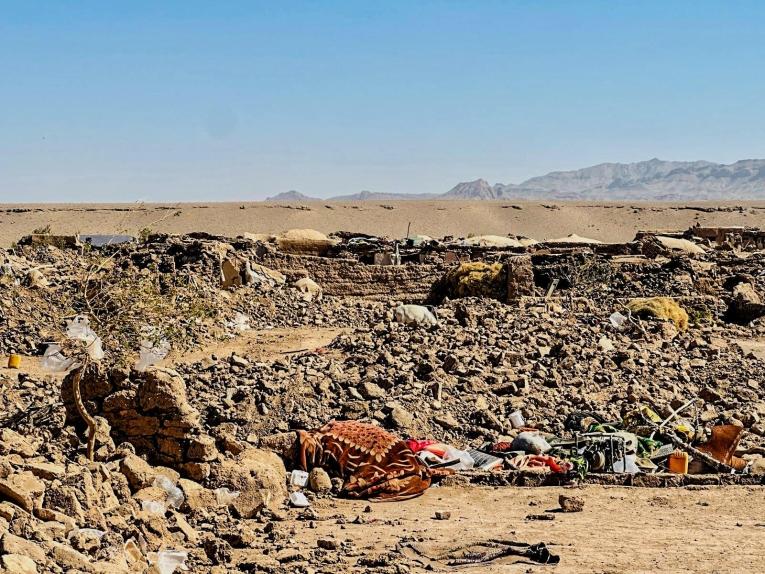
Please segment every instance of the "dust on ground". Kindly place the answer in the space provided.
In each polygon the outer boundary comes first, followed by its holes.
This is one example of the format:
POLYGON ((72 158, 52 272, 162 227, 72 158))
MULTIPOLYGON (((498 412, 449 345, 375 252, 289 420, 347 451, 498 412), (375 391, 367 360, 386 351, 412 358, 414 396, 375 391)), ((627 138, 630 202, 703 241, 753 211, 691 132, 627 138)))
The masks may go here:
MULTIPOLYGON (((383 554, 397 545, 413 543, 426 550, 497 539, 536 543, 545 542, 553 553, 562 556, 557 566, 531 566, 530 562, 507 564, 510 560, 459 568, 459 572, 505 573, 553 571, 557 574, 567 573, 680 572, 755 572, 762 559, 762 542, 765 535, 765 494, 761 487, 705 487, 694 489, 667 489, 585 486, 577 488, 447 487, 429 489, 421 498, 405 502, 372 504, 362 501, 332 500, 317 505, 319 517, 343 516, 345 520, 340 525, 336 519, 290 522, 295 538, 308 548, 315 547, 317 539, 332 538, 340 542, 351 540, 361 555, 383 554), (580 495, 585 501, 584 511, 576 513, 558 513, 558 497, 562 493, 580 495), (526 516, 548 513, 554 520, 531 520, 526 516), (436 511, 451 512, 449 520, 435 520, 436 511)), ((435 564, 436 571, 454 571, 449 567, 435 564)))

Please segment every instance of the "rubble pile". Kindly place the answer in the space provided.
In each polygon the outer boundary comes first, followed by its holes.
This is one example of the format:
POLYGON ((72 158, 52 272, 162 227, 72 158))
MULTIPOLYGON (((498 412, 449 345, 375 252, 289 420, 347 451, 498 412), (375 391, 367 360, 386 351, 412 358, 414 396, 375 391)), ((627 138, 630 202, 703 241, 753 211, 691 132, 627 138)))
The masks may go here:
MULTIPOLYGON (((306 325, 347 326, 364 324, 367 320, 365 305, 351 305, 346 313, 339 315, 333 312, 332 305, 324 306, 298 294, 279 272, 257 263, 266 249, 261 242, 241 239, 229 242, 206 234, 193 234, 188 236, 152 236, 147 243, 128 243, 87 250, 62 249, 54 245, 24 245, 0 252, 0 283, 4 287, 0 296, 0 353, 39 354, 47 342, 55 340, 64 318, 92 311, 82 296, 87 279, 101 288, 123 289, 127 305, 131 300, 147 306, 155 299, 157 309, 150 310, 166 321, 165 330, 173 335, 177 347, 190 348, 235 335, 242 328, 257 329, 306 325), (36 284, 31 283, 29 277, 33 270, 41 275, 36 284), (130 293, 129 285, 144 281, 130 293), (98 282, 98 277, 108 271, 108 278, 98 282)), ((292 278, 305 277, 305 272, 292 278)))
POLYGON ((705 325, 682 333, 669 321, 642 321, 646 331, 621 332, 608 321, 609 313, 580 315, 563 309, 519 311, 497 301, 472 298, 449 302, 438 308, 439 327, 429 331, 393 323, 390 305, 376 305, 376 323, 335 340, 327 352, 301 354, 269 364, 250 362, 238 356, 179 368, 210 423, 229 422, 241 427, 240 434, 267 433, 295 428, 313 428, 332 418, 371 418, 403 435, 418 437, 435 436, 462 445, 514 435, 508 416, 519 408, 530 425, 561 433, 567 415, 575 411, 595 411, 615 420, 642 403, 651 405, 666 416, 678 405, 697 395, 708 398, 703 422, 740 423, 756 436, 765 436, 765 403, 762 398, 765 364, 729 342, 747 334, 738 326, 705 325))
MULTIPOLYGON (((177 373, 169 369, 155 368, 142 372, 114 369, 108 374, 101 372, 97 365, 92 365, 82 377, 81 391, 86 410, 91 413, 99 413, 109 425, 110 435, 116 443, 129 442, 139 453, 148 455, 151 462, 176 467, 197 478, 206 478, 210 474, 209 462, 217 457, 213 439, 201 431, 198 412, 187 402, 185 382, 177 373)), ((76 407, 72 386, 76 379, 75 370, 65 377, 62 386, 62 397, 67 415, 67 421, 81 428, 84 423, 76 407)))
MULTIPOLYGON (((194 573, 329 571, 350 563, 358 572, 409 572, 404 555, 369 557, 350 541, 325 540, 308 549, 292 536, 287 512, 307 521, 318 519, 310 504, 342 492, 343 481, 320 469, 289 475, 291 460, 263 447, 278 433, 321 428, 333 418, 368 422, 390 430, 423 459, 456 453, 465 468, 493 469, 499 483, 512 473, 532 472, 541 464, 573 481, 575 466, 545 453, 551 446, 561 451, 585 434, 626 434, 614 425, 642 416, 653 419, 648 447, 661 449, 652 431, 667 423, 704 452, 715 452, 704 440, 724 433, 735 434, 736 446, 725 453, 729 463, 755 479, 765 473, 765 326, 763 254, 709 241, 697 249, 648 235, 622 247, 566 241, 555 245, 518 241, 466 244, 453 240, 398 243, 339 234, 332 240, 302 232, 282 242, 252 238, 229 239, 202 234, 148 237, 146 241, 81 249, 76 242, 40 239, 0 253, 0 352, 38 357, 73 315, 90 314, 92 327, 104 341, 105 359, 58 374, 29 368, 0 372, 0 572, 177 572, 182 564, 194 573), (260 359, 243 351, 209 354, 200 360, 182 361, 185 349, 204 350, 207 344, 277 327, 345 327, 330 344, 260 359), (94 284, 110 293, 99 309, 119 309, 127 323, 148 312, 150 325, 173 350, 165 368, 133 362, 139 348, 115 349, 119 335, 103 328, 86 295, 94 284), (439 302, 435 309, 401 303, 422 303, 430 296, 439 302), (505 460, 486 453, 523 452, 505 460), (95 443, 93 460, 88 459, 90 437, 95 443), (497 471, 509 460, 511 471, 497 471)), ((689 473, 687 452, 666 452, 667 468, 689 473)), ((566 512, 581 511, 583 501, 573 496, 559 502, 566 512)))

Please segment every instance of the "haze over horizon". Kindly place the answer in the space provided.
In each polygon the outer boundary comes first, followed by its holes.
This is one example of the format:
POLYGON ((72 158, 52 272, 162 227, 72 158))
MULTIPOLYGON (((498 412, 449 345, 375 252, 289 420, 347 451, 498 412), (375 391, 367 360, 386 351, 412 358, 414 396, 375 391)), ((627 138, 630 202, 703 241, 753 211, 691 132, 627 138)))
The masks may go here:
POLYGON ((369 190, 380 193, 445 193, 457 183, 479 179, 511 185, 553 171, 574 170, 607 162, 634 163, 656 157, 673 161, 707 161, 729 164, 738 160, 765 157, 765 112, 760 104, 765 81, 757 71, 765 53, 765 38, 760 31, 765 5, 754 1, 616 4, 608 2, 388 2, 379 7, 350 2, 178 2, 61 3, 6 1, 0 26, 0 202, 193 201, 258 200, 294 189, 311 196, 327 197, 369 190))

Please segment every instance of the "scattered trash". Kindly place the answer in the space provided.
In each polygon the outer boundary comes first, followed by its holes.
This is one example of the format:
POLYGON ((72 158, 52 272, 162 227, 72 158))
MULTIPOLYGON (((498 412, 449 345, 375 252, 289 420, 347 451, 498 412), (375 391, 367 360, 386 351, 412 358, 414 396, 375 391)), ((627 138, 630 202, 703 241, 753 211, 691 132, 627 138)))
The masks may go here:
POLYGON ((521 451, 532 454, 543 454, 547 452, 552 448, 543 436, 537 431, 525 431, 518 434, 512 442, 511 450, 517 451, 521 451))
POLYGON ((249 317, 240 312, 238 312, 231 321, 227 322, 226 326, 231 330, 235 332, 243 332, 247 331, 251 329, 250 321, 249 317))
POLYGON ((61 351, 61 347, 57 344, 53 343, 48 345, 41 361, 41 365, 43 369, 52 372, 65 372, 71 369, 74 365, 75 361, 64 356, 61 351))
POLYGON ((141 503, 142 510, 149 513, 154 514, 165 516, 164 515, 166 511, 166 507, 164 503, 158 501, 144 500, 141 503))
POLYGON ((299 470, 292 470, 290 478, 290 485, 303 488, 302 487, 306 486, 309 477, 309 473, 305 471, 299 470))
POLYGON ((473 459, 475 468, 483 470, 492 470, 501 469, 504 463, 504 459, 484 452, 476 449, 469 449, 467 452, 469 456, 473 459))
POLYGON ((289 493, 289 501, 292 506, 298 508, 306 508, 310 506, 310 503, 306 497, 305 494, 299 491, 289 493))
MULTIPOLYGON (((144 338, 140 343, 139 356, 137 361, 134 366, 134 369, 140 372, 146 371, 150 366, 154 365, 166 357, 169 352, 171 347, 169 342, 163 338, 158 341, 148 338, 144 338)), ((148 337, 155 333, 153 329, 150 330, 146 329, 144 334, 148 337)))
POLYGON ((17 354, 10 354, 8 357, 7 367, 11 369, 16 369, 20 368, 21 362, 21 356, 17 354))
POLYGON ((70 339, 75 340, 80 340, 85 343, 89 357, 96 362, 104 358, 104 353, 101 338, 90 328, 88 316, 82 315, 77 315, 71 320, 67 322, 66 336, 70 339))
POLYGON ((393 315, 396 322, 408 325, 416 325, 422 327, 431 328, 437 326, 438 321, 431 309, 421 305, 407 304, 409 305, 400 305, 394 309, 393 315))
POLYGON ((688 453, 676 449, 668 458, 668 468, 669 472, 677 474, 687 474, 689 465, 689 457, 688 453))
POLYGON ((524 427, 526 423, 522 414, 520 410, 517 410, 508 415, 508 419, 512 426, 517 429, 524 427))
POLYGON ((235 501, 240 495, 240 491, 233 491, 226 487, 222 487, 214 490, 216 498, 217 504, 221 506, 227 506, 235 501))
POLYGON ((167 493, 167 503, 174 508, 178 508, 183 504, 184 498, 183 491, 179 488, 168 478, 162 475, 158 475, 153 482, 153 486, 161 488, 167 493))
POLYGON ((628 318, 624 315, 619 312, 615 312, 610 315, 609 320, 611 324, 615 329, 619 330, 623 329, 628 320, 628 318))
POLYGON ((149 563, 156 568, 159 574, 173 574, 177 569, 186 570, 185 562, 188 556, 188 552, 181 550, 161 550, 156 553, 149 553, 148 556, 149 563))

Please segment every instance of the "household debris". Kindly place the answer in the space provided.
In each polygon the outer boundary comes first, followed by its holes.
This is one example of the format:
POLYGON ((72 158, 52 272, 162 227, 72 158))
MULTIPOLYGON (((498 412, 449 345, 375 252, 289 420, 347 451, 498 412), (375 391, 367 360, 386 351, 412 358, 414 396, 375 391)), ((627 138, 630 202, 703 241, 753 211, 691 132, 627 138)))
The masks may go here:
MULTIPOLYGON (((751 232, 746 240, 688 236, 704 253, 672 249, 650 233, 623 245, 567 242, 493 246, 450 238, 417 241, 338 235, 317 247, 320 237, 297 237, 285 251, 272 238, 149 235, 144 241, 81 248, 75 242, 37 239, 0 252, 0 353, 22 356, 21 368, 0 373, 0 562, 6 568, 126 572, 162 565, 194 572, 336 568, 347 542, 336 540, 307 548, 289 532, 289 519, 316 521, 323 498, 342 495, 392 499, 422 493, 434 477, 488 484, 573 484, 590 481, 617 484, 763 484, 763 435, 765 364, 755 348, 765 335, 759 300, 765 288, 764 257, 751 232), (296 482, 290 477, 295 458, 280 458, 265 437, 280 436, 293 446, 299 430, 309 438, 302 453, 344 452, 388 469, 404 460, 408 475, 376 477, 371 488, 368 473, 324 459, 296 482), (397 322, 398 306, 423 304, 446 275, 466 263, 488 281, 461 297, 444 294, 436 310, 437 330, 397 322), (280 328, 308 335, 329 328, 341 332, 329 345, 265 357, 249 350, 245 342, 280 328), (92 425, 83 419, 72 392, 77 362, 66 341, 67 322, 79 346, 104 357, 81 370, 81 399, 92 425), (688 315, 662 304, 658 314, 629 309, 632 299, 668 298, 688 315), (291 285, 308 276, 321 286, 322 297, 307 298, 291 285), (231 352, 201 353, 200 348, 233 342, 231 352), (367 439, 393 445, 380 460, 367 439), (302 494, 309 506, 290 510, 290 494, 302 494), (401 264, 374 265, 374 256, 387 253, 401 264), (88 460, 89 425, 93 430, 93 463, 88 460), (42 359, 51 371, 27 368, 42 359)), ((451 559, 493 560, 507 552, 508 544, 474 549, 451 559)), ((373 569, 356 556, 352 567, 373 569)), ((414 564, 397 552, 401 565, 414 564)))

